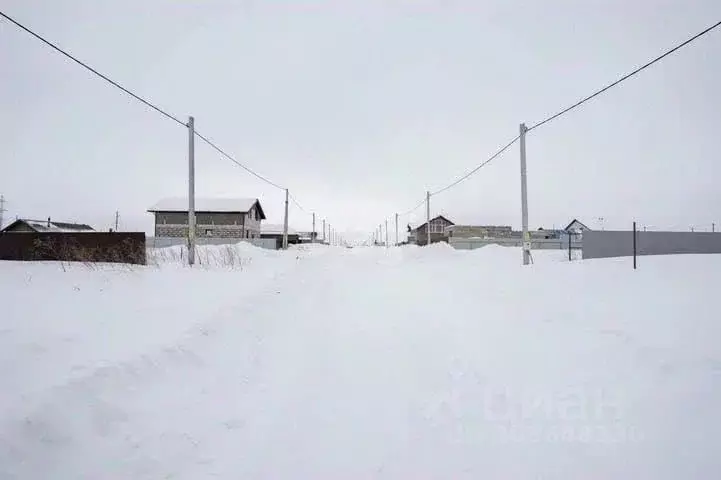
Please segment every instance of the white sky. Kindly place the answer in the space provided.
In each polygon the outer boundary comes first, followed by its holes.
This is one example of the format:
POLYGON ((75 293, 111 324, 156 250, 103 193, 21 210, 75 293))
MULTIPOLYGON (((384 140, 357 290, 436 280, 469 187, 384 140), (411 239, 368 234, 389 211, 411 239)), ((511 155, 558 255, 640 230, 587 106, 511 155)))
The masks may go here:
MULTIPOLYGON (((204 1, 3 0, 0 9, 181 119, 194 114, 197 129, 258 172, 287 187, 304 206, 342 230, 366 232, 422 200, 426 189, 435 190, 453 181, 516 135, 520 121, 531 125, 721 19, 719 0, 572 0, 522 1, 512 0, 204 1)), ((528 176, 531 228, 562 226, 575 216, 592 227, 628 228, 633 220, 652 228, 705 229, 721 224, 718 131, 721 103, 721 29, 570 114, 528 134, 528 176)), ((152 217, 144 211, 161 197, 183 195, 187 192, 187 132, 180 126, 141 105, 5 21, 0 21, 0 192, 7 198, 7 217, 32 217, 89 223, 98 229, 110 228, 119 209, 122 229, 152 231, 152 217)), ((519 147, 514 148, 464 183, 432 199, 432 215, 442 213, 457 223, 520 225, 519 147)), ((198 142, 196 194, 259 197, 271 223, 282 223, 283 192, 264 184, 198 142)), ((310 217, 291 205, 291 227, 310 229, 310 217)), ((411 216, 401 217, 401 225, 423 218, 421 207, 411 216)))

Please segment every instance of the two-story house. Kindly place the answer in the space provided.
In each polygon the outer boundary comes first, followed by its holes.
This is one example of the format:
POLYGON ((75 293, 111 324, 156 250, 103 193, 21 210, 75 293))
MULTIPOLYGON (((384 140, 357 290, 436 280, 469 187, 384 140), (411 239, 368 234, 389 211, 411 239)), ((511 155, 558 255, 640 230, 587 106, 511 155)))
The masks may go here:
MULTIPOLYGON (((266 218, 258 198, 195 198, 195 213, 196 237, 206 237, 250 239, 259 238, 261 221, 266 218)), ((162 199, 148 210, 155 215, 155 237, 188 237, 188 199, 180 197, 162 199)))

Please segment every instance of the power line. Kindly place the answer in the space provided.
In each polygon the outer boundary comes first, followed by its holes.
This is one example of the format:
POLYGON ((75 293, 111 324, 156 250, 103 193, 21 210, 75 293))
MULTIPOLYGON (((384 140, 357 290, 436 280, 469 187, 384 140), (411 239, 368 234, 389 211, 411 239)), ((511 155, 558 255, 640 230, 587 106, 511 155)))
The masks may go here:
POLYGON ((294 204, 302 211, 307 214, 310 214, 306 209, 302 207, 302 206, 289 191, 289 197, 294 204))
MULTIPOLYGON (((187 128, 186 123, 142 97, 136 94, 71 54, 6 14, 0 11, 2 17, 72 61, 78 64, 135 99, 166 117, 187 128)), ((254 171, 237 160, 218 146, 207 137, 195 131, 195 135, 206 143, 223 156, 252 175, 274 187, 285 191, 285 188, 254 171)), ((306 211, 295 198, 291 196, 294 202, 301 210, 306 211)))
POLYGON ((168 118, 185 127, 186 123, 147 100, 129 90, 107 76, 101 73, 95 69, 41 36, 1 11, 0 16, 1 16, 29 34, 36 38, 61 54, 75 62, 135 99, 168 118))
POLYGON ((547 123, 567 113, 624 81, 645 69, 682 48, 704 35, 708 33, 721 25, 721 20, 713 25, 700 32, 657 57, 597 91, 572 105, 536 124, 527 130, 530 131, 547 123))
POLYGON ((472 170, 449 185, 434 192, 430 192, 432 196, 439 194, 455 186, 472 175, 495 159, 503 153, 509 148, 517 141, 519 140, 520 136, 517 136, 486 160, 473 169, 472 170))
POLYGON ((416 210, 426 202, 426 199, 424 198, 416 205, 412 208, 402 213, 399 213, 399 216, 404 216, 413 212, 416 210))
MULTIPOLYGON (((77 58, 50 41, 20 23, 3 12, 0 11, 0 15, 18 27, 47 45, 53 49, 106 81, 142 103, 168 118, 185 127, 187 127, 186 123, 147 100, 134 93, 120 84, 77 58)), ((256 177, 277 188, 282 189, 284 188, 255 172, 238 161, 220 148, 206 137, 196 131, 194 134, 204 141, 222 155, 256 177)))
POLYGON ((214 143, 209 139, 195 130, 195 135, 206 143, 223 156, 237 165, 249 173, 253 175, 263 181, 281 190, 285 190, 285 188, 273 182, 252 170, 238 161, 232 156, 223 150, 214 143))

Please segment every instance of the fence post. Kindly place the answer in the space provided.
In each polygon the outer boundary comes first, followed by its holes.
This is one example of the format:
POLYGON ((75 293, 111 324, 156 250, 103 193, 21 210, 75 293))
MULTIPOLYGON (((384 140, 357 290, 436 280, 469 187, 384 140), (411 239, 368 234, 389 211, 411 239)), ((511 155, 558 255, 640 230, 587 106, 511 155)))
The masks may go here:
POLYGON ((635 220, 633 223, 633 266, 634 270, 637 269, 637 228, 635 220))

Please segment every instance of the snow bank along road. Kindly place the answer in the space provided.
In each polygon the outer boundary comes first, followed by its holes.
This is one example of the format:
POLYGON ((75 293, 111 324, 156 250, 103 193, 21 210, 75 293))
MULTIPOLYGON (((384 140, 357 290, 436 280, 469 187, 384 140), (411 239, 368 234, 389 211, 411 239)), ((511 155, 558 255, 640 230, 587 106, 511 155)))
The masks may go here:
POLYGON ((103 267, 99 269, 53 264, 0 263, 0 479, 396 478, 437 479, 613 478, 656 479, 716 478, 720 475, 721 325, 717 301, 721 256, 644 257, 635 273, 626 259, 566 263, 561 252, 540 252, 533 267, 520 267, 519 251, 490 247, 475 251, 454 251, 444 247, 387 249, 312 249, 273 253, 239 245, 239 255, 247 259, 242 270, 208 266, 192 269, 173 264, 144 268, 103 267))

